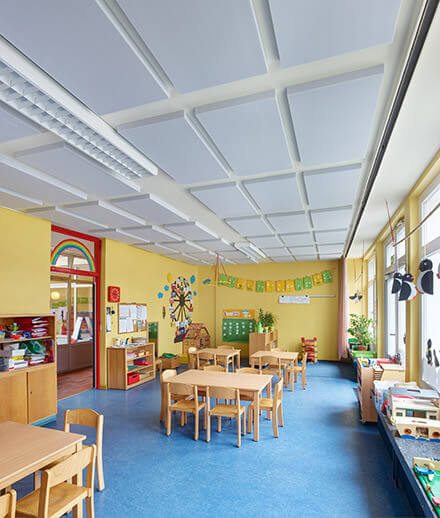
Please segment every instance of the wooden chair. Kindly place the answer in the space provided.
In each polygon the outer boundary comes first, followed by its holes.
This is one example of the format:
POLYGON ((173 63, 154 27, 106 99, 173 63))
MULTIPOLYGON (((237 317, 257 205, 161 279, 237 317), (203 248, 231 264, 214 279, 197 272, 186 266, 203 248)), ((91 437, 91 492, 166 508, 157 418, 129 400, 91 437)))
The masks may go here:
POLYGON ((163 422, 165 411, 166 396, 165 393, 164 382, 168 379, 177 375, 177 371, 174 369, 166 369, 166 370, 162 372, 160 379, 161 387, 161 405, 160 418, 160 422, 163 422))
MULTIPOLYGON (((271 410, 273 427, 273 433, 274 437, 278 437, 278 419, 281 427, 285 425, 284 424, 282 409, 283 381, 281 378, 275 385, 273 398, 260 398, 259 405, 261 410, 271 410)), ((248 410, 248 433, 252 433, 252 428, 254 407, 254 403, 250 403, 248 410)))
POLYGON ((188 369, 196 369, 196 358, 194 353, 198 352, 196 347, 189 347, 187 351, 188 363, 188 369))
POLYGON ((167 430, 166 434, 168 437, 171 433, 171 412, 173 411, 180 412, 182 416, 188 413, 193 414, 195 418, 195 425, 194 438, 197 442, 199 434, 199 414, 202 409, 205 409, 204 418, 204 429, 206 429, 207 423, 206 403, 202 401, 199 401, 198 386, 176 383, 169 383, 166 385, 167 407, 167 415, 166 424, 167 430), (174 403, 171 402, 175 395, 185 396, 174 403))
POLYGON ((275 356, 266 355, 268 356, 259 356, 259 369, 260 373, 272 375, 278 375, 279 379, 283 379, 284 370, 283 369, 282 360, 275 356), (268 365, 268 367, 263 370, 264 365, 268 365))
POLYGON ((260 370, 256 368, 252 367, 243 367, 238 370, 239 373, 244 374, 261 374, 260 370))
POLYGON ((297 382, 297 375, 301 373, 302 388, 305 389, 307 381, 306 376, 306 375, 307 353, 303 353, 302 360, 302 362, 300 366, 293 366, 292 371, 294 373, 295 377, 295 382, 297 382))
MULTIPOLYGON (((234 357, 228 358, 227 358, 219 356, 216 359, 216 364, 219 364, 225 367, 225 371, 229 371, 229 365, 231 365, 233 369, 234 361, 234 357)), ((219 350, 229 350, 233 349, 233 347, 226 345, 217 346, 219 350)))
POLYGON ((220 365, 207 365, 203 367, 203 370, 207 371, 222 372, 226 372, 226 368, 224 366, 220 365))
POLYGON ((17 518, 57 518, 70 511, 78 505, 82 505, 84 499, 86 503, 86 518, 94 518, 94 475, 97 452, 96 444, 83 449, 48 469, 43 471, 41 488, 32 492, 17 502, 17 518), (80 486, 66 482, 80 473, 87 467, 86 486, 80 486))
POLYGON ((103 442, 103 430, 104 416, 91 409, 85 408, 80 408, 76 409, 66 410, 64 416, 64 432, 70 432, 70 425, 78 425, 90 427, 96 429, 96 467, 98 486, 98 490, 101 491, 105 488, 103 466, 102 446, 103 442))
POLYGON ((212 361, 215 365, 215 358, 216 360, 215 354, 208 352, 199 352, 197 355, 197 369, 199 370, 205 366, 207 365, 211 365, 212 361))
POLYGON ((11 489, 9 492, 2 496, 0 496, 0 518, 16 518, 16 491, 11 489))
POLYGON ((207 387, 206 391, 207 395, 206 399, 208 420, 207 427, 207 442, 209 442, 211 437, 211 429, 210 416, 212 415, 217 417, 218 422, 217 431, 221 433, 221 418, 224 417, 237 419, 237 447, 241 447, 241 434, 245 435, 246 433, 245 417, 246 413, 246 407, 240 405, 240 391, 237 389, 222 388, 214 387, 207 387), (213 408, 210 408, 210 397, 216 398, 216 400, 221 399, 225 400, 224 404, 217 403, 213 408), (243 417, 243 425, 242 427, 241 420, 242 415, 243 417), (228 401, 234 401, 234 403, 226 403, 228 401))

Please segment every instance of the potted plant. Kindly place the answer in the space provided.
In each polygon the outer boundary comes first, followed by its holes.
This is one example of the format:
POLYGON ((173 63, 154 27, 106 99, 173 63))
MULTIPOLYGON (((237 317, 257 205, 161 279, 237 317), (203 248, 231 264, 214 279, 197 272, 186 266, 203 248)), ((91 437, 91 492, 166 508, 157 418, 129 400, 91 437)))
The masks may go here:
POLYGON ((269 331, 273 331, 274 329, 274 327, 277 321, 277 316, 270 312, 266 312, 265 317, 266 315, 266 325, 269 331))
POLYGON ((258 333, 262 333, 265 327, 265 314, 261 308, 260 307, 259 312, 257 326, 257 331, 258 333))
POLYGON ((269 312, 264 312, 260 307, 257 328, 257 332, 266 332, 270 330, 272 331, 276 322, 277 322, 277 318, 273 313, 269 312))
POLYGON ((374 337, 371 331, 373 321, 369 319, 363 315, 355 314, 350 314, 350 326, 347 330, 350 335, 360 344, 357 348, 359 350, 370 350, 370 347, 374 340, 374 337))

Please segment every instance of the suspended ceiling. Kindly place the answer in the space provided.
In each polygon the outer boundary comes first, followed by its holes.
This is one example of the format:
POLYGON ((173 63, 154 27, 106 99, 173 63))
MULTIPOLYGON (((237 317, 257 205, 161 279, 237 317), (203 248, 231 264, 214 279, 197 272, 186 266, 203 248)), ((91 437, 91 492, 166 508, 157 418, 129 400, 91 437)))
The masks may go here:
POLYGON ((58 225, 113 239, 195 264, 213 264, 218 252, 225 263, 301 261, 340 258, 377 141, 389 107, 423 2, 328 0, 223 0, 157 1, 105 0, 71 2, 56 0, 3 0, 0 22, 0 61, 7 65, 0 73, 4 78, 0 107, 0 205, 51 220, 58 225), (47 106, 26 95, 26 89, 52 103, 48 114, 58 120, 48 123, 47 106))

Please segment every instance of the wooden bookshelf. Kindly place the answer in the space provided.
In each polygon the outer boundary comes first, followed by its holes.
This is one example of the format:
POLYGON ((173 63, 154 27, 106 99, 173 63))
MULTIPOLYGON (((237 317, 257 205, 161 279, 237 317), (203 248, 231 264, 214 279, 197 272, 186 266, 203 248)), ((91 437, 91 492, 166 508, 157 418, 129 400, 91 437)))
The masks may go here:
POLYGON ((253 354, 258 351, 265 350, 269 351, 273 348, 278 348, 278 329, 270 332, 264 333, 259 333, 255 332, 249 334, 249 358, 253 354))
POLYGON ((155 355, 155 344, 151 342, 132 344, 126 347, 110 347, 107 349, 108 363, 108 388, 126 390, 155 379, 156 374, 155 355), (133 368, 135 359, 146 359, 151 365, 137 366, 133 368), (139 375, 139 380, 129 385, 127 376, 131 373, 139 375))
POLYGON ((4 345, 25 342, 32 340, 37 341, 49 339, 53 340, 52 353, 53 361, 32 366, 0 372, 0 392, 1 396, 0 415, 0 423, 9 420, 29 424, 54 416, 57 412, 57 386, 55 316, 51 314, 30 314, 25 315, 6 315, 0 316, 0 324, 6 327, 18 320, 40 317, 48 320, 48 335, 39 338, 5 339, 0 339, 0 349, 4 345))
POLYGON ((359 402, 361 418, 361 423, 370 422, 377 422, 377 413, 372 395, 372 392, 374 388, 374 371, 372 367, 364 367, 358 358, 356 363, 357 367, 357 394, 359 402))

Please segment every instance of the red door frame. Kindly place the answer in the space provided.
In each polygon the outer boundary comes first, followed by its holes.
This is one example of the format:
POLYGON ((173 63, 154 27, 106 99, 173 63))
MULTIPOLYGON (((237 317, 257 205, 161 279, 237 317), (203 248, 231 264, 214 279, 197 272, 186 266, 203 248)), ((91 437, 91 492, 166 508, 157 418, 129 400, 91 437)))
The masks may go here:
POLYGON ((101 239, 85 234, 54 225, 52 225, 52 231, 81 239, 84 239, 94 243, 95 247, 94 256, 96 272, 87 271, 51 266, 49 271, 60 273, 74 274, 84 276, 89 276, 95 278, 95 305, 94 309, 95 317, 95 360, 94 364, 95 368, 95 388, 100 388, 100 336, 101 314, 101 239))

